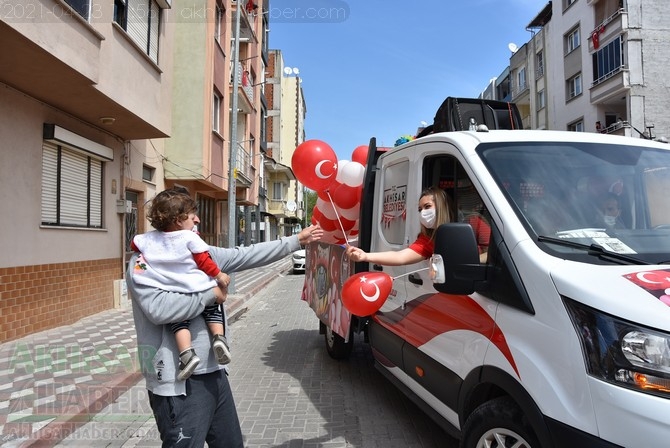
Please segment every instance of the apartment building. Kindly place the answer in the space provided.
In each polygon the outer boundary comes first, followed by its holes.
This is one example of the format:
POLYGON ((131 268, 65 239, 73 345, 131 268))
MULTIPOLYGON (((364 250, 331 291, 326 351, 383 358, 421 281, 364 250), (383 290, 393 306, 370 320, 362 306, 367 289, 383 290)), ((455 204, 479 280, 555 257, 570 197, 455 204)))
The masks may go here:
POLYGON ((518 104, 526 127, 592 132, 602 132, 637 137, 663 139, 670 136, 670 118, 665 111, 670 95, 665 79, 670 48, 667 44, 670 38, 670 11, 663 0, 558 0, 547 4, 529 24, 528 29, 532 34, 531 39, 510 57, 511 100, 518 104))
MULTIPOLYGON (((0 21, 0 121, 0 196, 5 206, 7 228, 0 238, 0 342, 16 339, 30 333, 70 323, 114 306, 114 287, 123 277, 125 219, 130 209, 124 194, 129 182, 144 193, 149 187, 142 181, 146 160, 155 160, 171 127, 172 66, 173 24, 165 19, 170 7, 170 0, 143 0, 141 10, 135 0, 110 2, 101 0, 5 0, 0 21)), ((160 172, 151 181, 160 185, 160 172)))
POLYGON ((225 246, 244 243, 244 238, 251 240, 250 210, 260 215, 259 198, 264 192, 260 190, 265 136, 265 117, 267 107, 263 90, 268 56, 266 41, 267 24, 267 5, 257 1, 206 0, 202 1, 180 2, 175 21, 173 102, 171 106, 173 121, 171 137, 165 144, 165 158, 162 162, 166 187, 177 185, 187 187, 199 204, 200 233, 209 244, 225 246))
POLYGON ((267 142, 268 148, 266 162, 268 178, 267 182, 268 200, 266 220, 269 238, 274 239, 281 236, 287 236, 296 232, 305 215, 303 195, 303 187, 296 179, 291 167, 291 160, 296 147, 305 141, 304 123, 306 115, 306 106, 298 68, 285 66, 281 50, 270 50, 270 59, 267 95, 268 103, 267 130, 267 142))

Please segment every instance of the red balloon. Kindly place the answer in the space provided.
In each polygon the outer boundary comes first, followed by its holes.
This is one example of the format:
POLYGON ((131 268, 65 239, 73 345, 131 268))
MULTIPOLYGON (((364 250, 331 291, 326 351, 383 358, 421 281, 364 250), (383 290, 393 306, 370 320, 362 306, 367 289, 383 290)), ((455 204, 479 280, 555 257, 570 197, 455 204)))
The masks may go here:
POLYGON ((345 232, 348 232, 354 228, 357 222, 355 221, 351 221, 341 216, 340 221, 342 227, 345 232))
POLYGON ((312 211, 312 223, 314 224, 318 223, 322 218, 323 220, 323 215, 319 209, 315 206, 312 211))
POLYGON ((335 231, 339 229, 339 225, 337 221, 335 220, 331 220, 327 218, 322 216, 318 221, 322 229, 326 232, 331 232, 335 231))
MULTIPOLYGON (((321 190, 317 191, 317 197, 330 204, 330 199, 333 195, 334 191, 341 185, 337 180, 333 179, 333 181, 325 188, 321 190)), ((338 173, 339 171, 339 165, 338 167, 338 173)))
POLYGON ((357 147, 356 147, 352 153, 351 160, 359 163, 364 166, 365 166, 367 162, 368 150, 368 146, 366 145, 362 145, 357 147))
POLYGON ((371 315, 377 312, 386 300, 392 289, 393 280, 389 275, 382 272, 363 272, 353 275, 346 280, 342 288, 342 301, 345 307, 353 314, 362 317, 371 315))
POLYGON ((324 189, 336 178, 337 172, 337 156, 331 147, 323 141, 317 140, 307 140, 296 147, 291 160, 292 168, 297 179, 306 187, 316 191, 324 189))
POLYGON ((337 188, 332 191, 331 194, 334 203, 341 209, 350 209, 355 206, 360 202, 362 191, 362 186, 352 187, 346 184, 340 184, 337 188))
POLYGON ((323 243, 332 244, 338 244, 337 241, 338 241, 336 236, 335 235, 335 231, 324 231, 322 238, 319 241, 323 243))

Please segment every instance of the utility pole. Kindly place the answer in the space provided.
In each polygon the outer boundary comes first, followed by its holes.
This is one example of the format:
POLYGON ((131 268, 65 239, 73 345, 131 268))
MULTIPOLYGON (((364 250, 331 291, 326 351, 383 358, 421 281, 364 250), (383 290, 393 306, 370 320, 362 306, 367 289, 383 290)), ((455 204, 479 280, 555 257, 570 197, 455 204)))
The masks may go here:
MULTIPOLYGON (((238 0, 236 5, 235 28, 233 39, 233 81, 231 104, 231 115, 230 146, 228 180, 228 247, 232 248, 236 246, 236 222, 237 218, 236 197, 236 173, 237 151, 237 129, 238 107, 238 91, 239 87, 238 68, 239 63, 240 29, 241 2, 238 0)), ((228 293, 236 293, 235 280, 235 276, 233 272, 230 275, 230 283, 228 287, 228 293)))

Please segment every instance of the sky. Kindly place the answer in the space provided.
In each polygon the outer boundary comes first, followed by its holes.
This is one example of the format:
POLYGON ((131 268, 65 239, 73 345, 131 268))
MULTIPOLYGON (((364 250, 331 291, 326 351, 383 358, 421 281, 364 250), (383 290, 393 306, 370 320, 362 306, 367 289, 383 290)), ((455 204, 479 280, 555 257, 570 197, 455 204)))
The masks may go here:
POLYGON ((403 135, 414 135, 422 121, 431 124, 438 108, 446 97, 477 97, 486 87, 491 79, 499 76, 508 65, 511 54, 507 44, 513 43, 520 47, 533 36, 526 28, 549 0, 387 0, 270 0, 269 15, 269 48, 281 50, 285 66, 299 69, 306 106, 305 131, 307 140, 320 140, 333 147, 339 160, 351 160, 351 154, 357 146, 368 144, 371 137, 375 137, 379 146, 394 146, 395 141, 403 135))

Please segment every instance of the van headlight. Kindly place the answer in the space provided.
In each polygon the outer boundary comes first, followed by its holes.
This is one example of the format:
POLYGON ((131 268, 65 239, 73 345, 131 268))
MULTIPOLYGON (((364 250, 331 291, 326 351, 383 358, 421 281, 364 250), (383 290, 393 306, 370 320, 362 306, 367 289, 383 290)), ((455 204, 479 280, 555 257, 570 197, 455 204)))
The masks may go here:
POLYGON ((670 334, 647 328, 609 315, 564 297, 564 302, 574 325, 581 343, 588 374, 599 379, 636 390, 666 397, 670 396, 670 334))

